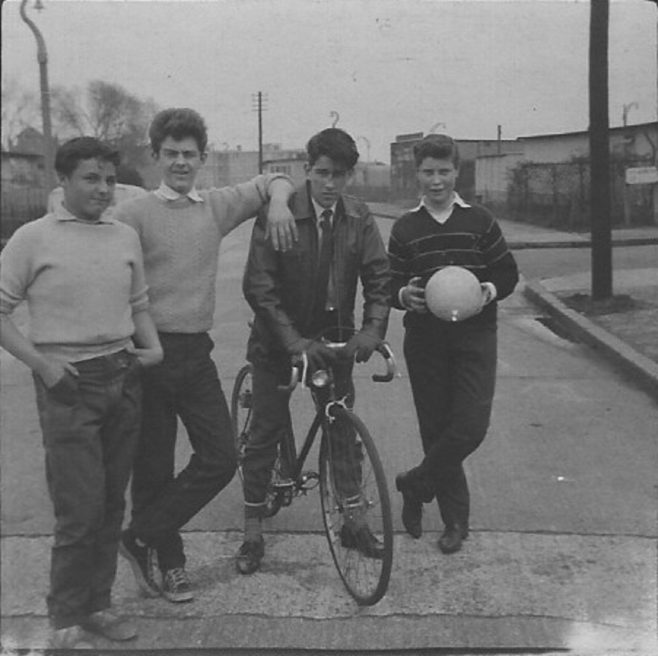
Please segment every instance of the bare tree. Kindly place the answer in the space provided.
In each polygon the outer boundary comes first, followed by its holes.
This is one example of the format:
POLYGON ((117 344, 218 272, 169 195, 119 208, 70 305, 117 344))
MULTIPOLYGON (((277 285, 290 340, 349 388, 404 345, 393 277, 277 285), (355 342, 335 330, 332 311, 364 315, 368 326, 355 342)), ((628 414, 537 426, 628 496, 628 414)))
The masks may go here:
POLYGON ((39 101, 34 93, 23 89, 15 78, 2 79, 2 85, 1 124, 3 145, 9 149, 19 132, 29 126, 38 124, 40 120, 39 109, 39 101))
POLYGON ((91 135, 113 145, 121 151, 124 163, 132 167, 137 167, 145 160, 148 141, 148 127, 158 108, 152 99, 143 100, 132 94, 119 85, 98 80, 89 83, 84 92, 77 88, 70 89, 62 87, 55 88, 52 92, 53 117, 57 132, 60 137, 70 137, 78 135, 91 135))

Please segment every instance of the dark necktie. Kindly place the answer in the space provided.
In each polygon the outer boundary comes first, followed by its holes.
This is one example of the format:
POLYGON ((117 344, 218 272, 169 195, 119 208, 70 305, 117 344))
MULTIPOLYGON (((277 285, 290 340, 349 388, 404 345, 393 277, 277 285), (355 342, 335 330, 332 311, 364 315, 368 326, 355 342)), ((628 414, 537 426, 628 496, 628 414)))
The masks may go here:
POLYGON ((316 311, 321 312, 325 309, 329 278, 330 268, 333 250, 332 225, 331 220, 333 210, 327 209, 322 212, 320 224, 321 234, 321 243, 319 257, 318 274, 316 292, 316 311))

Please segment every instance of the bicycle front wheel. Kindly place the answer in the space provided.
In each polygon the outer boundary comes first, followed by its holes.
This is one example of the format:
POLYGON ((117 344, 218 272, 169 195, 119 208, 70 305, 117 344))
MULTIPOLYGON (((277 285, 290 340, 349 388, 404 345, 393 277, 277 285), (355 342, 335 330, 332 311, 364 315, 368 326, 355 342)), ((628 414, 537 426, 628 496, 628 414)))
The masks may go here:
POLYGON ((372 605, 378 602, 386 592, 390 578, 393 555, 393 534, 390 503, 384 471, 373 440, 363 422, 349 410, 339 407, 332 411, 333 421, 324 420, 319 462, 321 499, 325 531, 335 565, 346 588, 359 605, 372 605))
POLYGON ((234 384, 231 397, 231 419, 238 464, 238 471, 241 479, 242 477, 242 462, 248 438, 248 432, 250 427, 253 411, 253 366, 250 364, 245 364, 239 371, 234 384))

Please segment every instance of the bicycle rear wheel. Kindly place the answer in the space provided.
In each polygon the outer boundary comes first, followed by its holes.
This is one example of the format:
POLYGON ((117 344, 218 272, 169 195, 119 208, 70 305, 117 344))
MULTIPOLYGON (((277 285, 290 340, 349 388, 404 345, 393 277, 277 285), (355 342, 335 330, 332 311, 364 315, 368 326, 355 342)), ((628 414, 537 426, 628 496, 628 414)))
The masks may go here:
POLYGON ((334 562, 344 585, 359 605, 373 605, 383 597, 386 592, 390 578, 393 554, 393 534, 390 503, 384 471, 373 440, 363 422, 349 410, 339 407, 332 411, 334 420, 328 433, 329 422, 324 420, 319 460, 321 500, 325 530, 334 562), (375 538, 378 544, 376 556, 372 550, 372 540, 367 531, 375 538))
POLYGON ((253 413, 253 366, 248 363, 241 368, 236 377, 231 397, 231 419, 238 464, 238 473, 242 479, 242 462, 248 438, 248 434, 253 413))

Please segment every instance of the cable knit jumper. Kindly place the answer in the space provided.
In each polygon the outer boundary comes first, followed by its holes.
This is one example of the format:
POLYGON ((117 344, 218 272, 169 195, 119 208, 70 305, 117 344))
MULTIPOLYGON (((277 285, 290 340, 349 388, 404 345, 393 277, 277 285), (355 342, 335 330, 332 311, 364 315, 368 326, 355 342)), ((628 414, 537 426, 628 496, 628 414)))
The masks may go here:
POLYGON ((144 262, 149 289, 150 311, 159 332, 196 333, 209 331, 212 326, 215 307, 215 285, 220 244, 223 237, 242 222, 254 216, 268 199, 268 185, 281 175, 261 175, 249 182, 231 187, 198 191, 204 202, 194 202, 185 196, 171 201, 161 199, 152 192, 146 197, 126 201, 116 206, 113 217, 130 225, 138 232, 144 254, 144 262))

